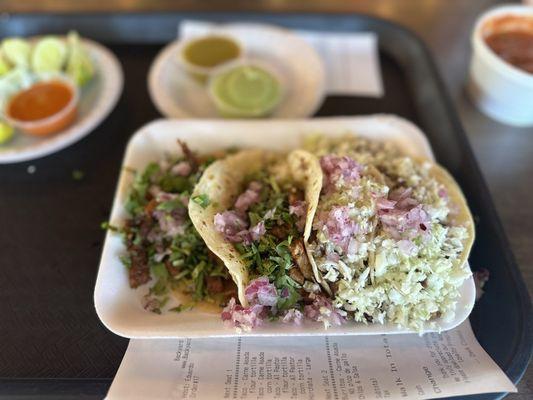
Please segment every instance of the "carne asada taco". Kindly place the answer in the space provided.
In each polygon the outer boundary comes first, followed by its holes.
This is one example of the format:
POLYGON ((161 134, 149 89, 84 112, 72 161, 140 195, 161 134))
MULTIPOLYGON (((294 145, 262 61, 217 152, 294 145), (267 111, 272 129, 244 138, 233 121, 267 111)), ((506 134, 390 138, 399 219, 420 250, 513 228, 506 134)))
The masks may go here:
POLYGON ((124 206, 128 216, 123 226, 109 228, 121 232, 127 249, 121 260, 127 268, 130 287, 134 289, 155 282, 147 288, 147 292, 143 299, 144 308, 157 314, 166 310, 179 311, 197 306, 204 311, 220 310, 236 292, 236 288, 222 261, 211 253, 194 227, 188 216, 188 203, 204 204, 206 199, 199 197, 191 197, 194 186, 208 165, 223 153, 200 157, 192 153, 185 143, 179 142, 182 150, 182 156, 169 158, 148 164, 144 170, 136 172, 124 206))
POLYGON ((322 182, 322 173, 317 158, 305 151, 297 150, 288 155, 259 150, 245 150, 214 163, 207 169, 195 188, 193 196, 207 196, 210 202, 207 208, 193 202, 189 202, 189 213, 192 221, 209 248, 223 260, 237 285, 239 304, 233 300, 223 312, 221 317, 230 325, 247 330, 256 326, 265 318, 283 318, 284 322, 292 321, 299 323, 304 315, 327 324, 340 324, 343 316, 334 310, 330 301, 319 294, 321 290, 315 279, 319 271, 314 272, 306 254, 304 242, 309 236, 312 217, 316 208, 322 182))
MULTIPOLYGON (((440 317, 447 321, 453 317, 460 286, 471 274, 466 262, 474 237, 474 223, 464 197, 455 181, 444 169, 431 162, 399 156, 397 150, 373 144, 364 139, 352 139, 358 146, 346 147, 346 141, 338 142, 339 148, 329 143, 328 150, 339 153, 321 154, 320 162, 324 176, 324 184, 312 226, 313 231, 306 245, 309 254, 321 278, 328 283, 333 294, 335 306, 348 312, 348 317, 364 323, 388 322, 420 331, 436 327, 435 321, 440 317)), ((315 153, 320 154, 319 147, 314 147, 315 153)))

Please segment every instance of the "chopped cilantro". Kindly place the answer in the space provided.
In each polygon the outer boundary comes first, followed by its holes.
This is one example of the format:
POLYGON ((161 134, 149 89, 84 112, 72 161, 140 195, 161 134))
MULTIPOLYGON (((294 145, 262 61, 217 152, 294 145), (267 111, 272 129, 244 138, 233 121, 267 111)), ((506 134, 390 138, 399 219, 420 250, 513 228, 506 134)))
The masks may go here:
POLYGON ((150 294, 155 294, 156 296, 160 296, 167 293, 169 288, 167 284, 169 282, 165 279, 159 279, 156 283, 155 285, 150 288, 150 294))
POLYGON ((205 284, 205 273, 204 271, 207 265, 208 264, 204 261, 199 262, 192 271, 191 276, 195 284, 195 290, 193 294, 193 297, 195 300, 203 297, 205 284))
POLYGON ((158 263, 153 265, 152 264, 151 270, 154 276, 159 279, 168 279, 168 272, 164 264, 162 263, 158 263))
POLYGON ((196 265, 192 272, 192 278, 195 279, 199 277, 203 272, 206 266, 206 263, 203 261, 196 265))
POLYGON ((72 171, 72 176, 73 180, 78 181, 82 180, 83 179, 85 175, 83 171, 81 170, 76 169, 72 171))
POLYGON ((127 269, 131 268, 131 257, 128 255, 121 255, 119 258, 120 260, 127 269))
POLYGON ((300 299, 300 296, 297 290, 293 286, 289 285, 280 285, 276 280, 276 285, 279 291, 282 292, 286 291, 289 294, 286 297, 280 296, 277 303, 278 310, 287 310, 294 307, 300 299))
POLYGON ((168 303, 169 299, 168 295, 167 297, 166 295, 163 299, 159 300, 159 307, 162 308, 168 303))
POLYGON ((272 188, 276 194, 279 194, 280 192, 280 188, 277 182, 274 178, 275 177, 270 177, 269 182, 272 188))
POLYGON ((279 320, 279 314, 273 315, 275 314, 269 314, 268 317, 268 321, 271 322, 275 322, 279 320))
POLYGON ((275 252, 276 252, 278 256, 271 256, 271 259, 275 259, 282 269, 288 270, 292 264, 292 259, 291 254, 289 248, 290 243, 289 240, 285 240, 277 245, 275 248, 275 252))
POLYGON ((170 174, 166 174, 159 182, 159 185, 163 191, 173 193, 177 193, 184 192, 188 190, 190 191, 192 187, 191 183, 189 181, 188 177, 179 176, 175 176, 170 174))
POLYGON ((169 212, 170 212, 177 208, 183 208, 185 207, 181 198, 177 197, 179 198, 177 198, 160 203, 156 208, 158 210, 169 212))
POLYGON ((254 226, 258 224, 263 218, 258 214, 254 212, 249 212, 248 215, 250 222, 250 226, 254 226))
POLYGON ((142 245, 143 241, 143 239, 141 235, 137 235, 134 237, 133 244, 137 246, 138 246, 142 245))
POLYGON ((189 270, 184 270, 177 274, 178 275, 172 276, 172 278, 173 280, 178 281, 185 277, 191 273, 189 270))
POLYGON ((143 173, 139 175, 141 180, 145 182, 147 182, 151 180, 156 174, 160 172, 160 167, 158 163, 153 162, 148 164, 143 173))
POLYGON ((105 221, 101 222, 100 226, 102 230, 108 230, 116 232, 121 232, 122 230, 122 229, 113 225, 108 222, 110 221, 105 221))
POLYGON ((181 304, 175 307, 169 309, 168 311, 177 312, 177 313, 191 310, 194 306, 196 304, 192 303, 187 303, 185 304, 181 304))
POLYGON ((199 204, 201 207, 205 209, 210 203, 210 199, 209 199, 208 195, 204 194, 200 194, 200 195, 195 196, 191 199, 196 203, 199 204))

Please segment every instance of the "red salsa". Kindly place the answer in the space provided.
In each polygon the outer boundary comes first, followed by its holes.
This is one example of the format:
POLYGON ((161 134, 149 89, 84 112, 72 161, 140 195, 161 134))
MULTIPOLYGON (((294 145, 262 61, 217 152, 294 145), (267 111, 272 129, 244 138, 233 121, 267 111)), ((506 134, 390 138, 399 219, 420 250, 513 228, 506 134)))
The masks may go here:
POLYGON ((61 81, 55 80, 52 81, 36 83, 31 87, 16 94, 9 103, 7 113, 11 118, 21 121, 37 121, 51 116, 57 113, 66 107, 74 95, 71 88, 61 81))
POLYGON ((510 64, 531 74, 533 74, 533 33, 516 31, 495 33, 488 36, 485 40, 487 44, 497 55, 510 64))
POLYGON ((528 73, 533 74, 533 17, 531 16, 509 14, 488 20, 483 27, 483 36, 486 43, 491 50, 502 59, 508 63, 528 73))

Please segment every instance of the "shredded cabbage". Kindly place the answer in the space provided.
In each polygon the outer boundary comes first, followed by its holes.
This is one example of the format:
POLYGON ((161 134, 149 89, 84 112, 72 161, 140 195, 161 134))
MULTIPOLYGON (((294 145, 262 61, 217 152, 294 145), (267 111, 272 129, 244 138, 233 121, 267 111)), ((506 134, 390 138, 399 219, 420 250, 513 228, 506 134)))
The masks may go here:
POLYGON ((446 321, 454 317, 454 312, 459 295, 459 288, 472 272, 466 267, 458 264, 469 234, 465 227, 448 225, 448 216, 452 210, 446 194, 446 188, 429 174, 430 164, 417 162, 410 158, 401 156, 398 150, 391 146, 351 136, 338 139, 315 136, 307 140, 306 147, 324 159, 323 167, 327 189, 323 190, 313 226, 316 235, 309 247, 325 280, 335 289, 334 305, 349 312, 348 317, 363 323, 391 323, 421 332, 429 328, 436 328, 436 319, 441 318, 446 321), (352 165, 350 160, 359 163, 360 178, 345 185, 342 180, 332 187, 328 173, 343 177, 349 174, 332 167, 332 154, 341 157, 345 165, 352 165), (336 220, 334 229, 328 219, 337 206, 347 210, 336 220), (367 171, 367 165, 372 165, 381 171, 384 183, 367 171), (339 233, 347 235, 338 239, 339 233))

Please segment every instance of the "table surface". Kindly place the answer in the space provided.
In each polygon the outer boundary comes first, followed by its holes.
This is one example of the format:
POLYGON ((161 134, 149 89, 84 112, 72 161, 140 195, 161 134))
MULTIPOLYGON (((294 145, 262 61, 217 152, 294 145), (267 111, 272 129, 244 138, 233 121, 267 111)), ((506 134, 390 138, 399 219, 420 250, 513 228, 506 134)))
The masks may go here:
MULTIPOLYGON (((52 2, 42 2, 38 0, 0 0, 0 11, 5 12, 45 11, 58 12, 105 11, 214 10, 250 10, 334 12, 348 11, 370 14, 402 24, 417 33, 427 43, 431 50, 460 116, 494 200, 496 207, 529 290, 533 287, 533 234, 533 207, 528 207, 533 201, 533 128, 514 128, 500 124, 484 116, 469 102, 464 93, 464 84, 467 73, 470 51, 470 32, 477 16, 486 9, 503 2, 492 0, 450 0, 446 1, 432 0, 330 0, 326 1, 310 0, 236 0, 230 1, 204 0, 200 2, 189 0, 176 1, 168 0, 108 0, 104 3, 90 0, 56 0, 52 2)), ((510 400, 525 400, 533 397, 533 370, 531 366, 518 386, 519 393, 508 396, 510 400)))

